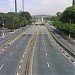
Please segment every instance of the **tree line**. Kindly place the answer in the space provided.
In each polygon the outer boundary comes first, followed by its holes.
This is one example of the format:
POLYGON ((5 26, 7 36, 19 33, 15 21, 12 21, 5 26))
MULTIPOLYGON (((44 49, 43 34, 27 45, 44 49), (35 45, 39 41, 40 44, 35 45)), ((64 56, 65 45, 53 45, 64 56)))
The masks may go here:
POLYGON ((54 23, 53 24, 56 28, 61 30, 65 32, 65 33, 70 35, 70 33, 72 37, 75 37, 75 6, 71 6, 71 7, 66 8, 62 14, 57 16, 53 16, 50 20, 54 23))
POLYGON ((20 27, 24 27, 28 24, 32 22, 31 21, 32 18, 29 12, 21 12, 17 13, 11 12, 7 12, 9 13, 0 13, 0 25, 1 29, 3 27, 10 29, 12 31, 15 29, 19 29, 20 27))

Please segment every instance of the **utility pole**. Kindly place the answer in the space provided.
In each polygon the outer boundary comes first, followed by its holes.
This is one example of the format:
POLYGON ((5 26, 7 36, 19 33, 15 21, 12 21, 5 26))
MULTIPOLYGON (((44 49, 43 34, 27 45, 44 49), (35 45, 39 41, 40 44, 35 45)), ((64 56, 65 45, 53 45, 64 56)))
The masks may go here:
POLYGON ((73 5, 72 3, 73 7, 75 4, 75 0, 73 0, 73 5))
POLYGON ((15 0, 15 13, 17 13, 17 0, 15 0))
POLYGON ((5 38, 4 29, 4 19, 3 22, 3 35, 2 33, 3 38, 5 38))
POLYGON ((24 13, 24 0, 22 0, 22 10, 24 13))

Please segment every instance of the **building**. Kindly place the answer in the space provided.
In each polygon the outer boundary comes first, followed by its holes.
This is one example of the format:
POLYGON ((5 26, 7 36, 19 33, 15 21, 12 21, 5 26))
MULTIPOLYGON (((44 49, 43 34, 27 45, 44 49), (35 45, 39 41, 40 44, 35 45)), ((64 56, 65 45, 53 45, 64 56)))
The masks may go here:
POLYGON ((73 5, 75 5, 75 0, 73 0, 73 5))

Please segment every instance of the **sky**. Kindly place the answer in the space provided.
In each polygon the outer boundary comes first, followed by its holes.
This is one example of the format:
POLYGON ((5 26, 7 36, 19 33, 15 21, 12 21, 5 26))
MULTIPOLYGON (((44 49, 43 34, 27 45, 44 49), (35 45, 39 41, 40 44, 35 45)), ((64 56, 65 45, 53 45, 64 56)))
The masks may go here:
MULTIPOLYGON (((57 11, 58 12, 63 12, 64 11, 66 7, 72 6, 72 0, 24 0, 24 10, 28 12, 30 12, 31 15, 55 15, 57 11)), ((0 12, 6 12, 4 13, 10 12, 14 12, 14 1, 16 0, 0 0, 0 12)), ((20 11, 22 11, 22 0, 17 0, 18 13, 20 11)))

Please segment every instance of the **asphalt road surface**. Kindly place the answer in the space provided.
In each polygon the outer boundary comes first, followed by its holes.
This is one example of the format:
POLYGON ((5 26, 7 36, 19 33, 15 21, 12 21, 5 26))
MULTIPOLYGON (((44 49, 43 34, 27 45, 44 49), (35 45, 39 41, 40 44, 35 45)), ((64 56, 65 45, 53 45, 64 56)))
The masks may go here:
MULTIPOLYGON (((5 43, 13 38, 13 36, 14 36, 22 32, 22 29, 20 29, 15 32, 16 33, 8 34, 4 37, 6 38, 0 38, 0 47, 5 44, 5 43)), ((24 30, 25 31, 29 28, 31 27, 29 25, 25 27, 24 30)))
POLYGON ((27 29, 19 39, 18 39, 9 47, 0 54, 0 75, 15 75, 16 71, 17 68, 20 60, 23 55, 24 51, 25 51, 27 46, 28 46, 29 41, 32 37, 35 32, 37 32, 38 35, 36 43, 34 56, 33 61, 32 71, 32 75, 75 75, 75 67, 62 53, 51 41, 48 36, 49 33, 46 27, 44 26, 31 26, 31 27, 27 29))
POLYGON ((63 33, 62 33, 58 30, 54 28, 51 28, 53 27, 48 24, 44 25, 46 26, 48 30, 52 31, 55 36, 63 45, 67 47, 67 49, 68 49, 73 53, 75 54, 75 44, 72 43, 67 40, 57 33, 58 32, 62 34, 63 36, 63 33), (57 31, 57 32, 56 33, 56 31, 57 31))
POLYGON ((5 51, 1 54, 0 55, 0 75, 15 75, 16 70, 21 57, 22 57, 22 55, 28 43, 30 38, 31 38, 32 35, 30 34, 28 35, 26 34, 21 37, 16 41, 15 42, 12 46, 11 44, 11 47, 10 47, 5 51))
POLYGON ((45 29, 45 33, 40 32, 42 33, 40 34, 38 34, 37 42, 36 43, 34 56, 33 61, 32 71, 32 75, 75 75, 75 67, 62 53, 51 41, 48 36, 48 32, 47 34, 45 29))
POLYGON ((5 50, 3 50, 5 51, 0 54, 0 75, 15 75, 16 74, 16 70, 18 66, 20 60, 22 56, 28 45, 29 41, 32 37, 35 32, 36 32, 36 28, 38 28, 36 26, 32 26, 29 28, 24 32, 23 33, 21 37, 17 40, 9 47, 5 50))

